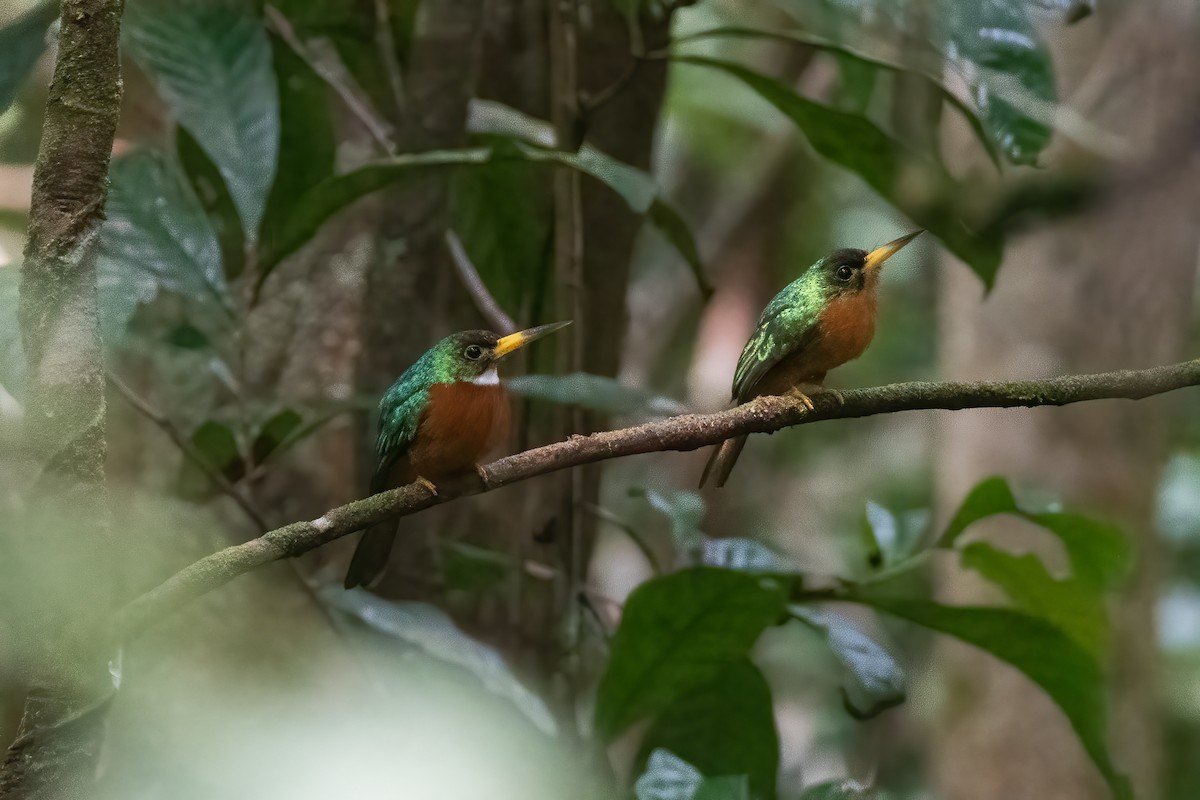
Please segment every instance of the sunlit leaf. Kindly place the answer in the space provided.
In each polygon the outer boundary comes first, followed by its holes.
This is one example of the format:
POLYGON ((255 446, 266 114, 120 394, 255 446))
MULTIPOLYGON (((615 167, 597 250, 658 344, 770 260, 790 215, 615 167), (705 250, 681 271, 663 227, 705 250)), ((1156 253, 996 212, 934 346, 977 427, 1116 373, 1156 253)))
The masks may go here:
POLYGON ((251 450, 254 463, 261 464, 269 456, 284 442, 299 429, 303 421, 302 417, 295 411, 291 409, 285 409, 278 412, 268 419, 261 427, 252 444, 251 450))
MULTIPOLYGON (((653 748, 665 748, 696 767, 711 780, 721 776, 747 776, 752 793, 761 797, 773 797, 779 758, 779 742, 775 724, 771 690, 763 674, 745 657, 732 661, 710 682, 684 694, 654 720, 642 740, 643 758, 653 748)), ((720 795, 703 793, 696 796, 713 797, 720 795)), ((730 787, 709 787, 709 792, 730 787)))
POLYGON ((58 3, 53 0, 46 0, 38 3, 17 19, 0 29, 0 114, 7 110, 16 98, 34 66, 45 48, 47 31, 58 16, 58 3))
POLYGON ((158 153, 144 149, 114 160, 109 172, 111 184, 106 205, 106 219, 101 229, 97 267, 102 324, 109 339, 118 337, 139 304, 153 299, 161 288, 196 301, 221 314, 228 308, 219 244, 203 210, 177 167, 158 153))
POLYGON ((665 749, 660 748, 652 751, 643 773, 636 781, 634 788, 636 800, 751 800, 748 776, 743 775, 706 778, 693 766, 665 749))
POLYGON ((332 604, 380 633, 418 649, 429 657, 464 669, 492 693, 509 701, 539 729, 549 735, 555 734, 557 726, 549 710, 539 697, 527 689, 514 675, 496 651, 464 634, 442 610, 424 603, 388 600, 360 590, 346 591, 337 590, 328 596, 332 604))
POLYGON ((266 203, 260 240, 262 248, 269 251, 277 245, 277 239, 295 208, 307 191, 333 175, 335 159, 336 139, 328 101, 328 89, 324 82, 290 47, 273 37, 271 43, 279 99, 280 131, 278 164, 266 203))
POLYGON ((705 565, 751 572, 760 572, 781 573, 794 571, 793 567, 773 550, 760 542, 751 539, 735 537, 721 538, 712 538, 706 537, 703 542, 701 562, 705 565))
POLYGON ((875 641, 838 615, 806 606, 792 604, 789 608, 791 615, 822 635, 834 655, 843 666, 846 679, 843 684, 843 694, 847 711, 857 718, 865 720, 905 701, 906 693, 904 672, 891 655, 875 641))
POLYGON ((510 392, 519 396, 560 404, 573 405, 614 414, 633 414, 645 416, 669 416, 688 412, 687 408, 678 401, 651 393, 639 388, 623 385, 617 379, 585 373, 574 373, 563 375, 530 375, 516 376, 505 381, 510 392))
POLYGON ((248 238, 256 239, 276 165, 280 131, 279 106, 270 46, 262 21, 252 14, 250 5, 232 0, 173 2, 161 0, 130 0, 121 26, 127 51, 150 77, 174 118, 189 131, 219 171, 238 210, 248 238))
POLYGON ((962 191, 943 167, 889 136, 868 119, 820 104, 798 94, 780 81, 731 62, 692 56, 678 56, 674 61, 720 70, 736 77, 791 119, 821 156, 861 176, 868 185, 920 225, 934 233, 953 252, 969 264, 989 287, 1000 264, 1002 244, 997 233, 972 232, 957 214, 952 198, 962 191))
POLYGON ((679 550, 686 556, 685 562, 693 563, 702 556, 706 537, 701 528, 705 513, 705 502, 698 492, 687 490, 669 492, 635 489, 629 491, 629 495, 644 497, 653 509, 666 517, 670 525, 672 539, 679 550))
POLYGON ((1057 99, 1051 58, 1023 4, 985 0, 981 2, 955 2, 944 4, 940 19, 945 27, 945 48, 949 65, 967 81, 975 103, 995 140, 1011 161, 1020 164, 1033 164, 1050 140, 1051 130, 1044 112, 1031 114, 1025 107, 1031 103, 1052 109, 1057 99), (1013 81, 1016 89, 1008 87, 1003 79, 1013 81))
POLYGON ((594 723, 599 737, 608 741, 640 719, 658 716, 688 694, 713 680, 733 662, 743 658, 766 627, 779 621, 784 608, 784 593, 778 581, 730 570, 697 567, 654 579, 636 588, 625 603, 621 624, 611 642, 611 657, 598 690, 594 723))
POLYGON ((850 594, 847 599, 865 604, 931 629, 953 636, 978 647, 1018 669, 1045 691, 1064 713, 1086 751, 1105 779, 1117 800, 1130 800, 1132 793, 1128 780, 1116 770, 1107 751, 1106 681, 1104 671, 1096 658, 1050 622, 1024 612, 1002 608, 946 606, 927 601, 860 594, 850 594))

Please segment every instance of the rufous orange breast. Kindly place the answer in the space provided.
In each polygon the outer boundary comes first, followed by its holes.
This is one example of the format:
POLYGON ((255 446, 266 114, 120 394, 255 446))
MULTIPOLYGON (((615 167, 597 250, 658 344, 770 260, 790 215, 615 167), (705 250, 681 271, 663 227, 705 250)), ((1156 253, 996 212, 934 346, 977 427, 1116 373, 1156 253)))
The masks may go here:
POLYGON ((417 475, 434 481, 470 470, 504 441, 508 434, 511 414, 507 394, 499 382, 477 383, 464 381, 447 384, 435 384, 430 389, 429 400, 409 456, 410 465, 417 475))

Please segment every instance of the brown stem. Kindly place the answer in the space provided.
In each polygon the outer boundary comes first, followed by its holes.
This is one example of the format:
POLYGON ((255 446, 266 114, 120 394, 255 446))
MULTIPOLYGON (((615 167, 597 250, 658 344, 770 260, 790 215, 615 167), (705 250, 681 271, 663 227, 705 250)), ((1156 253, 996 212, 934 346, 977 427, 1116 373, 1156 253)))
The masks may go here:
POLYGON ((316 520, 295 522, 246 543, 230 547, 199 560, 122 609, 117 627, 124 639, 138 635, 147 625, 196 598, 247 572, 277 560, 294 557, 367 526, 389 518, 413 514, 464 495, 489 491, 545 474, 615 458, 653 452, 693 450, 743 434, 772 432, 788 427, 827 420, 844 419, 915 410, 1059 406, 1099 399, 1140 399, 1200 384, 1200 359, 1167 366, 1087 375, 1071 375, 1040 381, 1000 382, 911 382, 864 389, 815 393, 811 412, 800 402, 781 397, 762 397, 736 408, 711 414, 688 414, 622 429, 580 436, 499 459, 486 467, 486 480, 456 492, 445 491, 435 494, 422 484, 411 484, 332 509, 316 520))
POLYGON ((503 309, 488 289, 482 278, 469 257, 460 239, 454 231, 448 229, 445 233, 445 240, 460 280, 471 296, 476 307, 496 332, 504 334, 515 332, 517 327, 514 321, 503 309))

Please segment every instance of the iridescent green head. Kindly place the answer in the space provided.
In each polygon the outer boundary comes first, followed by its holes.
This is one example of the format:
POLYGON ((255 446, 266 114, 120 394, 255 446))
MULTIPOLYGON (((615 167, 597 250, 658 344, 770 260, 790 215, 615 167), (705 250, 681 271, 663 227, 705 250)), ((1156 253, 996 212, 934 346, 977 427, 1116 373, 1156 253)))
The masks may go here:
POLYGON ((434 345, 421 360, 427 360, 433 373, 428 383, 451 383, 463 381, 479 383, 491 383, 498 382, 496 367, 498 362, 516 350, 570 324, 566 321, 540 326, 504 336, 486 330, 472 330, 451 334, 434 345))
POLYGON ((891 257, 923 231, 919 230, 901 237, 871 251, 848 248, 836 250, 821 259, 809 268, 802 277, 803 282, 811 287, 818 287, 827 299, 846 294, 852 294, 876 287, 879 278, 881 266, 891 257))

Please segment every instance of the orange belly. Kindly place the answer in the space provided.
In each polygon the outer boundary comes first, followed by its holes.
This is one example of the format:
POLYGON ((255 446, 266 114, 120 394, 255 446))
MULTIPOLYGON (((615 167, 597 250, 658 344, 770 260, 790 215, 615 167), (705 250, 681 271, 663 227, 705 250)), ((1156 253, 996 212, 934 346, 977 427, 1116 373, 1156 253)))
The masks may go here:
POLYGON ((828 303, 819 320, 818 334, 810 345, 786 356, 761 379, 755 388, 756 395, 781 395, 801 384, 821 384, 828 371, 860 356, 871 342, 875 328, 876 306, 874 291, 869 290, 832 300, 828 303))
POLYGON ((507 438, 510 421, 510 411, 506 393, 500 384, 483 385, 466 382, 438 384, 431 387, 429 401, 409 452, 409 461, 416 474, 435 482, 470 470, 507 438))

